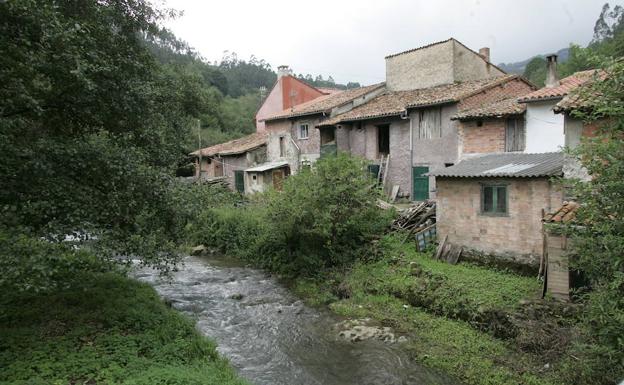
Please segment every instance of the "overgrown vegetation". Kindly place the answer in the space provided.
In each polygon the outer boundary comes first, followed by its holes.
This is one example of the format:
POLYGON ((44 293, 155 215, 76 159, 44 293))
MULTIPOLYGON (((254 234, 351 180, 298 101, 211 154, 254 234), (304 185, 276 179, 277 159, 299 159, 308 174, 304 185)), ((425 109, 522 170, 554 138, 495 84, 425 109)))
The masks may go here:
POLYGON ((575 181, 572 185, 572 193, 581 204, 577 214, 577 221, 566 229, 573 239, 575 248, 572 258, 573 265, 584 273, 590 284, 590 289, 580 293, 583 305, 584 337, 576 347, 576 354, 583 363, 580 373, 586 381, 600 381, 604 383, 619 381, 624 374, 624 220, 624 110, 623 106, 624 96, 621 85, 624 80, 624 65, 620 59, 604 61, 599 56, 594 58, 606 72, 606 78, 602 81, 594 81, 580 91, 579 98, 584 106, 572 114, 596 128, 592 136, 583 138, 582 143, 571 153, 583 164, 591 178, 589 182, 575 181))
POLYGON ((470 264, 449 265, 445 262, 433 260, 430 255, 416 252, 412 243, 402 243, 403 236, 389 234, 377 243, 375 257, 355 264, 352 268, 325 271, 319 278, 296 280, 293 289, 313 305, 327 305, 338 314, 355 318, 372 318, 408 337, 408 347, 416 360, 448 372, 468 384, 581 384, 573 372, 569 372, 570 358, 568 354, 572 341, 578 334, 577 306, 539 300, 540 284, 536 279, 493 270, 470 264))
POLYGON ((273 191, 242 208, 227 207, 211 208, 202 212, 190 230, 192 241, 219 248, 222 252, 253 261, 269 269, 291 275, 314 275, 324 268, 344 265, 354 261, 374 238, 379 236, 389 223, 390 215, 374 205, 379 193, 373 186, 373 181, 365 174, 365 161, 345 154, 320 160, 313 169, 306 169, 284 181, 283 192, 273 191))
POLYGON ((226 361, 219 357, 212 342, 199 335, 191 321, 165 305, 148 285, 113 274, 83 275, 84 283, 65 290, 57 290, 45 295, 3 291, 0 295, 0 382, 4 384, 80 384, 109 383, 133 385, 206 385, 243 385, 226 361))

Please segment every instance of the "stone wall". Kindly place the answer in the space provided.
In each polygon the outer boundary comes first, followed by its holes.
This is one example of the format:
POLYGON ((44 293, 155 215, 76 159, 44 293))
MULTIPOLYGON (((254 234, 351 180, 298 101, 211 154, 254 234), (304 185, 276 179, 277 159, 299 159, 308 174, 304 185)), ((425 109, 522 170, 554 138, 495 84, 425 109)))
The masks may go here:
POLYGON ((504 72, 485 60, 477 53, 469 49, 460 43, 453 40, 453 73, 454 81, 462 81, 475 80, 498 76, 504 75, 504 72))
MULTIPOLYGON (((455 164, 459 158, 459 144, 457 130, 457 121, 449 119, 456 114, 457 108, 456 104, 442 106, 436 108, 441 108, 441 137, 426 139, 419 138, 419 110, 413 111, 410 115, 413 127, 413 153, 412 166, 428 166, 430 172, 444 168, 448 164, 455 164)), ((436 184, 435 177, 431 176, 429 182, 429 188, 430 190, 429 199, 436 199, 436 184)))
POLYGON ((409 131, 410 127, 409 120, 401 120, 391 123, 389 131, 390 135, 390 157, 387 180, 384 187, 389 194, 395 184, 400 187, 399 192, 400 195, 411 194, 410 134, 409 131))
POLYGON ((443 84, 449 84, 453 82, 453 41, 448 41, 442 43, 392 56, 386 57, 386 85, 389 90, 396 91, 430 87, 443 84))
POLYGON ((248 166, 247 154, 238 154, 240 155, 226 156, 219 158, 223 163, 224 176, 226 176, 228 183, 232 189, 235 189, 235 184, 234 175, 236 170, 244 171, 248 166))
POLYGON ((549 211, 561 205, 562 201, 561 191, 546 178, 481 179, 471 178, 437 178, 437 233, 440 240, 448 235, 448 241, 482 253, 493 254, 506 261, 531 265, 537 265, 543 252, 542 220, 542 209, 549 211), (499 182, 508 184, 508 216, 490 216, 481 214, 481 182, 499 182))

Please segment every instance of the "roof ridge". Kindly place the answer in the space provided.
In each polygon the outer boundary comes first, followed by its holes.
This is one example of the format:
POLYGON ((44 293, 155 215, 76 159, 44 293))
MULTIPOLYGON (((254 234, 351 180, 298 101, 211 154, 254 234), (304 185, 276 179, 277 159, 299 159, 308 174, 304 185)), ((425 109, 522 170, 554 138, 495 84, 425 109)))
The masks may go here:
POLYGON ((397 53, 388 55, 383 58, 386 59, 391 58, 393 57, 412 52, 422 49, 430 47, 436 45, 448 42, 452 40, 456 40, 452 37, 448 38, 448 39, 431 43, 425 45, 410 49, 397 53))

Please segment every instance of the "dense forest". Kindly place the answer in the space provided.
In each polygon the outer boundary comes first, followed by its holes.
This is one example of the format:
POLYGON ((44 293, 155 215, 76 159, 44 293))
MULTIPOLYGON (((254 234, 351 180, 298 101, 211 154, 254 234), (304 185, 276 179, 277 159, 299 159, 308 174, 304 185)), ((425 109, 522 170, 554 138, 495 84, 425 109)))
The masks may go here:
MULTIPOLYGON (((247 60, 242 59, 234 52, 226 51, 220 61, 212 63, 208 62, 188 44, 178 39, 168 31, 163 31, 163 38, 147 43, 151 51, 161 64, 177 68, 199 80, 199 85, 205 96, 204 110, 199 119, 200 135, 197 135, 197 124, 187 144, 187 150, 194 150, 198 147, 201 136, 201 146, 207 146, 244 136, 255 131, 254 116, 263 98, 276 82, 277 76, 271 65, 264 60, 253 55, 247 60)), ((299 74, 295 76, 313 86, 342 89, 347 89, 360 87, 359 83, 350 82, 345 85, 336 83, 330 75, 326 80, 320 75, 316 76, 299 74)))
MULTIPOLYGON (((620 57, 624 55, 624 8, 618 5, 612 8, 608 3, 604 4, 600 15, 595 24, 593 37, 588 46, 584 48, 576 44, 571 44, 568 50, 568 56, 565 61, 561 61, 558 66, 558 71, 560 78, 568 76, 575 72, 595 68, 597 63, 596 58, 620 57)), ((542 56, 536 56, 527 63, 523 75, 539 87, 543 86, 546 78, 546 59, 542 56)))

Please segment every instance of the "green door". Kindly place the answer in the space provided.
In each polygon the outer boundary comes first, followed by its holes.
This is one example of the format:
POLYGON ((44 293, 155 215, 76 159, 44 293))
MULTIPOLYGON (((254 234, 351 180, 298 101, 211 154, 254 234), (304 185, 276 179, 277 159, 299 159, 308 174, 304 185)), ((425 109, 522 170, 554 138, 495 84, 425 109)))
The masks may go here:
POLYGON ((429 167, 413 167, 413 192, 412 199, 417 201, 421 201, 425 200, 429 198, 429 177, 422 174, 429 173, 429 167))
POLYGON ((245 192, 244 179, 244 171, 240 170, 236 170, 234 175, 235 177, 235 187, 238 192, 243 193, 245 192))

